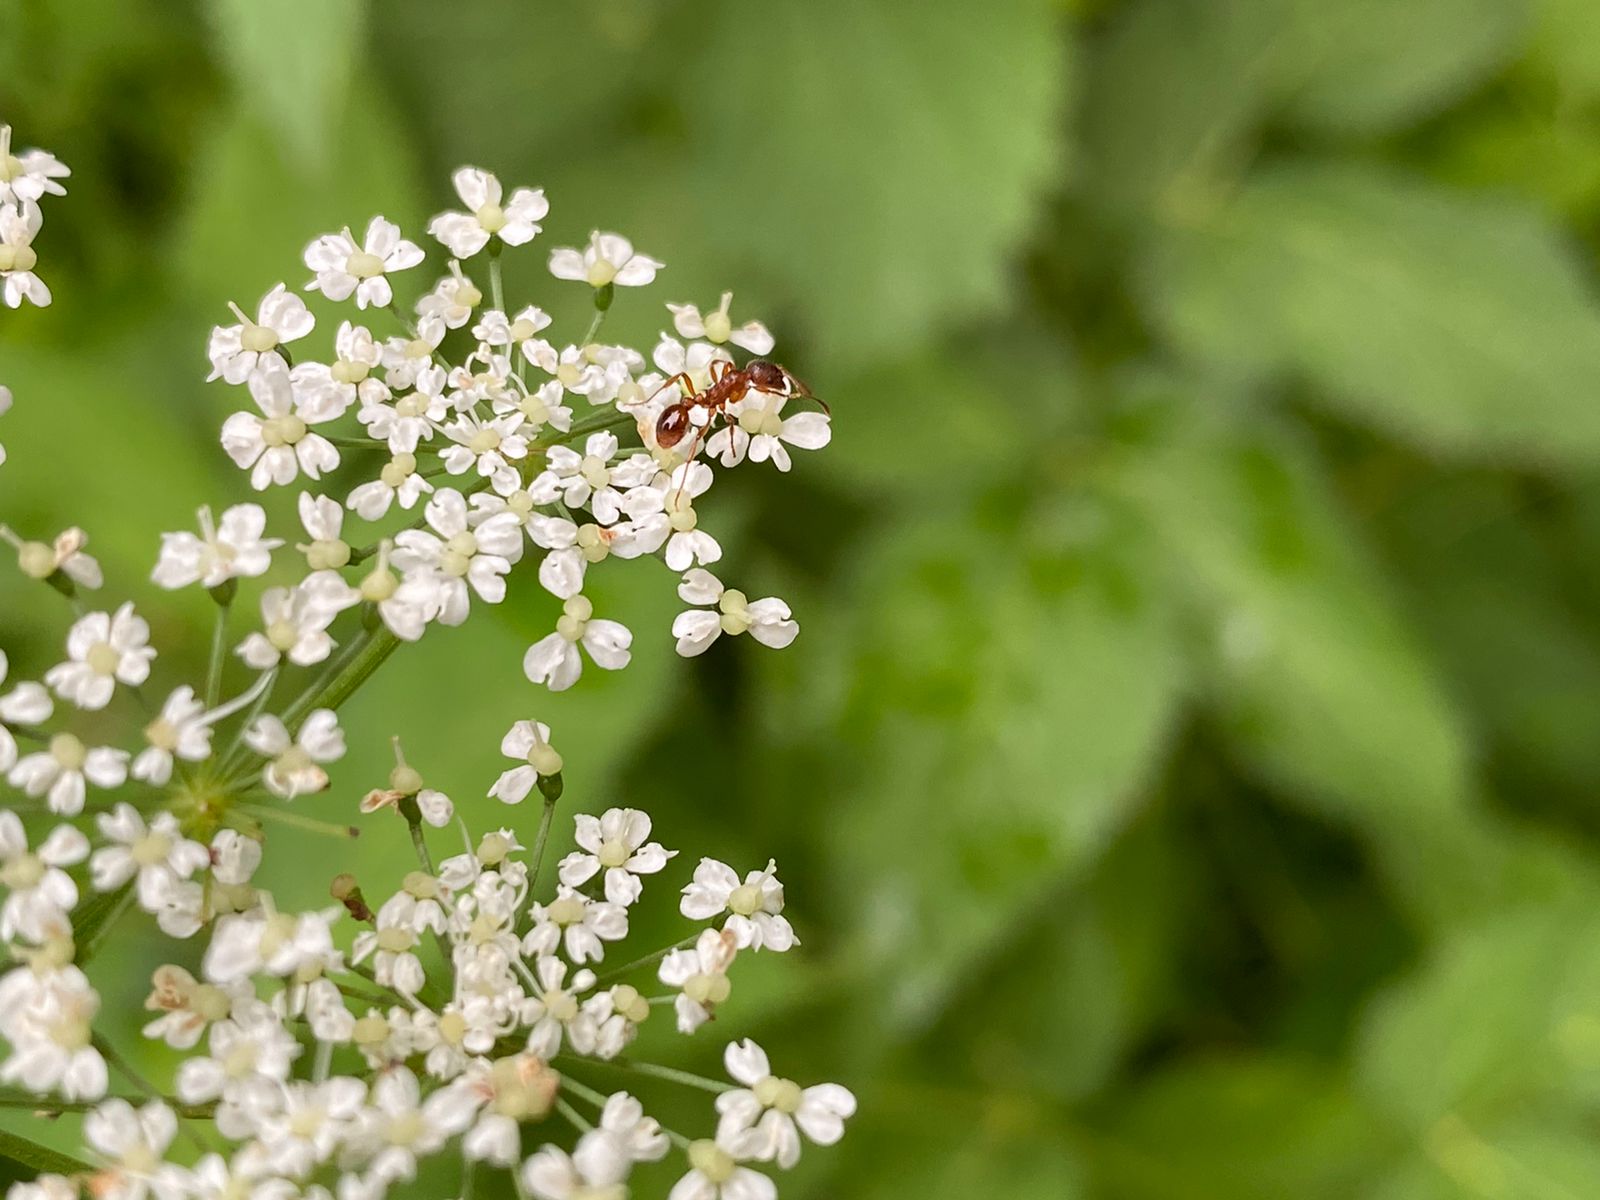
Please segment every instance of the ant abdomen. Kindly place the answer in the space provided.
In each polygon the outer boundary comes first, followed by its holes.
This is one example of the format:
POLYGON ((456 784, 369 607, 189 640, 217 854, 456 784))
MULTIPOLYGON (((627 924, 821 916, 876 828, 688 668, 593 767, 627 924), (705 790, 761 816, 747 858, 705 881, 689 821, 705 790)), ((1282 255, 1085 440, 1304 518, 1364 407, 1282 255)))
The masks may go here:
POLYGON ((683 439, 691 424, 690 412, 687 404, 681 403, 670 406, 661 413, 656 426, 656 441, 663 449, 671 449, 683 439))

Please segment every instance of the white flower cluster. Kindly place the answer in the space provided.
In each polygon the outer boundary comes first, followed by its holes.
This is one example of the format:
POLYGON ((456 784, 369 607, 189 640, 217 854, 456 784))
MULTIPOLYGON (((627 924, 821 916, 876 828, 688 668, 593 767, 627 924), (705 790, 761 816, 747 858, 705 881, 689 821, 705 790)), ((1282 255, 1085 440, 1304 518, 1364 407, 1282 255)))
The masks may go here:
MULTIPOLYGON (((595 315, 584 335, 564 343, 551 337, 552 318, 538 306, 510 307, 502 299, 499 254, 533 240, 550 208, 541 190, 523 188, 506 195, 494 175, 464 167, 453 180, 465 209, 432 219, 428 229, 453 256, 446 272, 404 317, 394 303, 393 278, 423 262, 423 250, 380 216, 358 238, 348 229, 316 239, 305 252, 310 291, 373 314, 388 330, 344 319, 323 362, 296 356, 317 322, 305 301, 283 283, 210 337, 211 378, 247 388, 253 407, 226 420, 221 443, 257 489, 311 481, 299 498, 308 575, 298 586, 263 599, 263 630, 242 654, 253 668, 316 663, 332 649, 326 631, 342 610, 366 603, 395 638, 414 641, 430 623, 461 624, 475 603, 498 604, 507 596, 507 576, 526 555, 538 558, 538 582, 564 604, 554 631, 527 649, 526 676, 557 691, 574 684, 586 659, 608 671, 628 665, 633 633, 597 612, 584 591, 588 570, 607 559, 658 557, 682 576, 680 592, 694 606, 673 624, 679 653, 698 654, 720 635, 748 632, 764 645, 785 647, 799 630, 779 598, 750 601, 704 569, 722 559, 722 544, 701 525, 698 503, 715 480, 707 455, 726 468, 748 461, 790 469, 788 447, 819 448, 829 441, 829 419, 823 411, 784 412, 791 401, 808 395, 786 371, 758 358, 741 375, 727 346, 768 354, 774 339, 758 321, 732 326, 729 295, 705 316, 689 304, 668 304, 677 337, 664 332, 650 354, 596 339, 617 287, 646 286, 663 266, 617 235, 595 233, 585 249, 556 249, 549 257, 551 274, 593 288, 595 315), (345 510, 369 525, 420 506, 422 517, 354 549, 345 530, 345 510), (328 475, 354 465, 358 480, 331 497, 317 490, 328 475), (488 279, 474 281, 462 263, 487 250, 488 279)), ((171 534, 154 577, 166 586, 212 586, 265 570, 277 540, 266 539, 258 508, 241 505, 214 527, 202 516, 202 535, 171 534)))
POLYGON ((15 156, 12 152, 12 128, 0 123, 0 297, 9 308, 19 308, 24 300, 41 307, 51 303, 51 291, 35 272, 37 254, 32 245, 41 228, 43 217, 39 202, 45 194, 65 195, 65 187, 58 181, 69 176, 71 171, 51 154, 36 148, 15 156))
MULTIPOLYGON (((680 654, 699 654, 725 633, 786 647, 798 632, 786 604, 725 587, 706 567, 723 555, 695 509, 720 467, 763 461, 788 471, 788 448, 826 445, 828 421, 796 378, 762 357, 737 366, 727 346, 764 356, 774 343, 762 324, 680 304, 651 356, 596 340, 617 288, 647 285, 662 266, 610 233, 549 256, 550 273, 592 288, 594 315, 582 337, 561 345, 542 309, 504 304, 498 255, 535 238, 549 209, 541 190, 504 192, 491 174, 464 168, 454 179, 465 210, 436 216, 428 229, 453 255, 441 281, 402 317, 390 277, 421 263, 423 252, 385 220, 316 239, 304 254, 313 291, 391 322, 386 334, 344 320, 326 362, 291 354, 317 323, 308 305, 283 284, 209 339, 213 377, 247 389, 255 407, 226 421, 221 443, 258 490, 303 479, 293 583, 262 589, 244 635, 230 628, 240 587, 288 557, 257 503, 199 511, 196 530, 164 533, 153 578, 166 588, 206 588, 217 618, 205 679, 146 694, 159 665, 150 624, 132 605, 89 604, 104 578, 79 528, 33 542, 0 525, 24 574, 60 591, 76 610, 58 659, 35 680, 11 681, 0 651, 0 777, 21 795, 0 811, 0 1086, 41 1111, 85 1110, 85 1169, 13 1186, 7 1200, 291 1200, 379 1200, 434 1154, 511 1172, 518 1193, 542 1200, 626 1200, 632 1166, 681 1150, 686 1165, 671 1200, 768 1200, 805 1142, 835 1143, 856 1101, 838 1085, 802 1086, 772 1073, 765 1052, 748 1040, 726 1046, 727 1084, 626 1054, 656 1007, 692 1036, 729 1000, 735 959, 796 946, 774 862, 745 874, 703 858, 682 890, 679 913, 697 927, 675 944, 607 967, 625 942, 647 880, 672 864, 644 812, 625 808, 575 817, 575 846, 538 885, 565 766, 545 723, 519 720, 500 742, 509 760, 486 795, 515 806, 537 791, 545 802, 530 855, 510 828, 472 839, 450 802, 395 750, 396 768, 358 807, 406 820, 419 862, 375 908, 348 874, 333 880, 329 908, 289 913, 256 883, 266 821, 354 832, 285 808, 283 802, 325 791, 346 744, 335 711, 399 645, 504 599, 514 566, 530 555, 540 584, 564 604, 555 630, 526 650, 526 676, 557 690, 574 684, 586 658, 606 670, 629 662, 632 632, 597 615, 584 589, 589 568, 609 558, 662 557, 689 606, 671 627, 680 654), (187 1054, 164 1088, 135 1075, 94 1026, 101 999, 84 968, 110 930, 136 909, 173 939, 205 938, 197 975, 169 962, 155 971, 145 1034, 187 1054), (631 1072, 717 1093, 705 1136, 694 1141, 657 1123, 628 1092, 590 1086, 587 1072, 631 1072), (351 545, 346 514, 373 525, 420 507, 421 517, 351 545), (424 826, 458 837, 461 851, 434 865, 424 826), (177 1135, 195 1120, 208 1123, 206 1152, 189 1154, 177 1135), (486 251, 490 304, 462 263, 486 251), (309 673, 292 697, 275 689, 294 670, 309 673), (552 1114, 573 1127, 570 1138, 545 1132, 552 1114)), ((42 151, 10 158, 8 129, 0 141, 0 235, 67 171, 42 151)), ((6 296, 49 297, 7 240, 6 296)))
MULTIPOLYGON (((662 873, 676 854, 653 841, 650 817, 632 808, 576 817, 575 848, 557 863, 554 891, 538 899, 538 869, 511 828, 486 835, 433 867, 423 837, 419 779, 405 763, 363 809, 395 808, 411 823, 421 862, 375 910, 349 875, 334 881, 335 906, 287 913, 250 880, 262 857, 259 842, 234 828, 218 829, 208 846, 186 836, 170 811, 147 818, 125 802, 96 817, 96 838, 64 823, 31 849, 16 813, 0 811, 0 932, 18 965, 0 978, 0 1033, 11 1046, 0 1080, 36 1095, 93 1102, 85 1133, 96 1160, 90 1195, 202 1200, 222 1193, 381 1198, 392 1184, 414 1178, 419 1158, 457 1148, 467 1162, 512 1169, 539 1200, 621 1196, 634 1162, 663 1158, 676 1140, 688 1168, 671 1194, 676 1200, 775 1197, 777 1187, 760 1166, 793 1167, 805 1142, 835 1143, 856 1102, 840 1085, 802 1086, 774 1074, 762 1049, 748 1040, 725 1047, 729 1084, 622 1057, 657 1006, 671 1005, 678 1031, 693 1035, 731 996, 730 969, 739 955, 796 946, 774 864, 740 877, 729 865, 703 858, 681 893, 680 913, 701 927, 674 945, 598 974, 626 938, 647 877, 662 873), (155 971, 145 1035, 187 1052, 168 1091, 134 1104, 108 1094, 108 1062, 91 1028, 100 999, 74 958, 72 915, 83 892, 71 869, 86 863, 90 890, 128 893, 175 938, 210 930, 198 977, 170 963, 155 971), (707 1136, 695 1141, 661 1127, 628 1092, 592 1088, 581 1076, 597 1068, 675 1079, 717 1093, 707 1136), (173 1154, 179 1118, 210 1120, 229 1148, 187 1164, 173 1154), (580 1135, 570 1153, 537 1127, 558 1112, 580 1135)), ((506 736, 526 760, 496 781, 496 795, 538 787, 546 799, 541 848, 562 779, 546 726, 522 721, 506 736)))

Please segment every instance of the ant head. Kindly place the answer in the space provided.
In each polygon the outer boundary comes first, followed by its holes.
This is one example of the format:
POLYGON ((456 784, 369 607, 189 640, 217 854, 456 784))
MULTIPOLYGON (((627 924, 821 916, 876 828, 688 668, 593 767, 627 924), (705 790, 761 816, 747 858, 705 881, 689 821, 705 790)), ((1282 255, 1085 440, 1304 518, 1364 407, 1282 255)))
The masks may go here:
POLYGON ((688 405, 680 403, 670 406, 662 412, 658 419, 655 432, 658 445, 664 449, 671 449, 681 441, 690 428, 690 413, 688 405))
POLYGON ((745 370, 752 384, 759 390, 772 392, 785 390, 790 378, 787 371, 777 364, 767 360, 757 359, 746 364, 745 370))

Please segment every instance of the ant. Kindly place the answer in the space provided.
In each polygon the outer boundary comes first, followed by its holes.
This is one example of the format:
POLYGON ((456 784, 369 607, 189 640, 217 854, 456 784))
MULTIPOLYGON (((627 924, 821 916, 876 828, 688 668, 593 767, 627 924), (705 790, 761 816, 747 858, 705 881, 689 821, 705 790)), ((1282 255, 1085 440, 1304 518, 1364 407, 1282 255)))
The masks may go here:
POLYGON ((780 364, 757 358, 739 369, 728 361, 719 359, 710 363, 711 383, 704 391, 697 392, 689 375, 680 372, 666 380, 661 390, 676 383, 683 393, 682 398, 661 412, 656 425, 656 441, 664 449, 674 448, 692 428, 696 429, 696 442, 715 414, 721 413, 727 420, 726 407, 741 400, 751 391, 785 397, 798 396, 817 400, 825 412, 829 411, 827 404, 814 396, 809 387, 780 364), (705 413, 703 420, 695 420, 697 413, 705 413))

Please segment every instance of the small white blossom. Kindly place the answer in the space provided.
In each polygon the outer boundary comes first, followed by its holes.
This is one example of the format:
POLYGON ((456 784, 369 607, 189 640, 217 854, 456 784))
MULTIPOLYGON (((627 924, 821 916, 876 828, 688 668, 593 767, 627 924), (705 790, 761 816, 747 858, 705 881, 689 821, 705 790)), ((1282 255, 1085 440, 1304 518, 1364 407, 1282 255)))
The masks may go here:
POLYGON ((147 747, 134 759, 131 770, 132 778, 157 786, 163 786, 170 780, 175 758, 188 762, 200 762, 210 756, 212 731, 203 702, 196 697, 191 687, 182 685, 171 693, 157 717, 146 726, 144 731, 147 747))
POLYGON ((604 1131, 591 1130, 580 1138, 572 1155, 550 1143, 542 1147, 521 1167, 523 1183, 536 1200, 624 1200, 628 1192, 625 1183, 633 1163, 618 1140, 604 1131))
POLYGON ((518 761, 519 765, 502 772, 487 794, 507 804, 517 804, 527 797, 541 776, 553 776, 561 771, 563 764, 562 756, 549 744, 550 730, 545 723, 522 719, 515 723, 502 738, 501 752, 507 757, 518 761))
POLYGON ((560 248, 552 251, 549 262, 550 273, 560 279, 582 281, 597 289, 610 285, 623 286, 641 286, 649 284, 664 264, 634 251, 631 243, 620 235, 595 231, 585 249, 560 248))
POLYGON ((393 562, 408 576, 418 571, 427 572, 433 583, 433 605, 429 617, 450 626, 464 622, 469 610, 469 589, 491 605, 505 599, 505 576, 523 548, 520 524, 511 513, 500 514, 469 528, 467 503, 459 491, 441 488, 424 509, 430 530, 405 530, 396 535, 393 562))
MULTIPOLYGON (((50 719, 53 711, 53 702, 42 684, 30 681, 20 683, 10 691, 0 695, 0 772, 7 772, 16 764, 18 756, 17 744, 10 728, 37 726, 50 719)), ((4 652, 0 650, 0 684, 5 683, 9 669, 9 662, 4 652)))
POLYGON ((239 467, 251 470, 251 486, 260 491, 273 484, 286 485, 302 473, 314 480, 339 465, 339 451, 325 438, 309 427, 339 415, 328 409, 326 398, 320 393, 296 389, 289 372, 279 363, 268 362, 247 379, 248 388, 262 415, 239 411, 228 418, 222 428, 222 446, 239 467))
POLYGON ((697 567, 685 573, 678 589, 679 596, 688 603, 699 605, 715 605, 716 609, 700 608, 680 613, 674 620, 672 631, 679 655, 689 657, 701 654, 724 633, 736 635, 748 632, 756 641, 773 648, 784 648, 793 642, 799 631, 788 604, 775 596, 749 601, 742 591, 725 588, 717 577, 697 567))
POLYGON ((738 1164, 751 1157, 739 1146, 718 1136, 716 1140, 701 1139, 690 1143, 686 1152, 691 1168, 670 1190, 667 1200, 777 1200, 777 1186, 770 1177, 738 1164))
POLYGON ((747 457, 753 462, 771 461, 778 470, 786 472, 792 467, 787 445, 813 451, 826 446, 831 439, 831 421, 824 412, 808 411, 785 417, 781 413, 788 397, 752 389, 744 398, 729 405, 726 411, 727 423, 709 439, 706 451, 727 467, 735 466, 747 457))
POLYGON ((420 497, 433 492, 433 485, 417 471, 417 460, 414 453, 402 451, 394 454, 389 462, 380 470, 379 478, 357 486, 347 497, 347 507, 365 520, 372 522, 379 521, 396 501, 404 511, 413 508, 420 497))
POLYGON ((702 858, 694 873, 692 882, 683 889, 680 910, 684 916, 697 920, 712 919, 726 912, 730 914, 724 926, 738 948, 770 949, 776 952, 786 951, 799 943, 792 927, 782 913, 784 906, 783 887, 776 877, 776 862, 770 860, 764 870, 749 872, 742 883, 732 868, 714 859, 702 858))
POLYGON ((623 906, 605 901, 593 901, 565 885, 559 887, 555 898, 547 905, 535 903, 532 907, 533 927, 523 941, 523 953, 540 956, 554 954, 560 945, 572 961, 579 964, 600 960, 604 955, 604 942, 617 941, 627 936, 628 923, 627 910, 623 906))
POLYGON ((566 690, 580 677, 582 668, 577 646, 582 645, 596 665, 607 670, 621 670, 630 662, 632 634, 626 627, 615 621, 594 618, 592 602, 579 594, 566 600, 555 631, 530 647, 523 658, 524 672, 532 682, 545 684, 553 691, 566 690))
POLYGON ((177 1132, 177 1117, 167 1105, 155 1099, 136 1110, 126 1100, 109 1099, 88 1114, 84 1120, 83 1137, 105 1166, 96 1176, 96 1200, 141 1200, 152 1191, 160 1200, 176 1194, 177 1168, 163 1165, 164 1157, 177 1132))
POLYGON ((695 304, 666 304, 673 317, 673 324, 680 337, 687 339, 705 339, 714 344, 731 343, 757 356, 764 356, 774 348, 774 339, 765 325, 754 319, 736 327, 732 324, 729 314, 733 296, 733 292, 723 292, 718 308, 702 316, 695 304))
POLYGON ((604 869, 604 893, 608 901, 626 906, 636 902, 642 891, 641 875, 658 873, 676 853, 655 842, 647 842, 652 826, 649 816, 636 809, 610 808, 599 818, 586 814, 575 815, 575 840, 580 848, 564 857, 559 864, 559 876, 562 883, 577 889, 604 869))
POLYGON ((448 248, 455 257, 464 259, 477 254, 495 236, 511 247, 526 244, 541 231, 540 221, 547 215, 549 206, 542 189, 518 188, 505 200, 500 182, 493 174, 473 167, 464 167, 453 173, 452 182, 467 212, 446 212, 433 217, 427 231, 448 248))
POLYGON ((0 941, 10 942, 19 937, 35 943, 42 942, 64 923, 66 916, 77 904, 79 896, 76 884, 63 868, 82 862, 89 854, 89 842, 82 832, 69 825, 58 825, 35 850, 30 851, 20 818, 12 811, 0 809, 0 883, 8 892, 0 909, 0 941))
POLYGON ((12 1053, 0 1066, 0 1082, 13 1083, 34 1094, 58 1092, 67 1100, 95 1099, 105 1094, 108 1082, 106 1061, 91 1042, 92 1022, 101 1000, 81 970, 71 964, 60 968, 38 965, 17 968, 0 977, 0 1037, 11 1043, 12 1053))
POLYGON ((52 154, 36 148, 17 154, 12 154, 12 127, 7 124, 0 124, 0 204, 39 201, 45 193, 60 196, 67 194, 65 187, 57 181, 70 176, 70 169, 52 154))
POLYGON ((361 243, 357 243, 348 227, 336 234, 323 235, 309 244, 304 255, 305 265, 316 274, 305 290, 320 290, 329 300, 342 301, 354 294, 358 308, 384 307, 391 303, 394 295, 386 273, 414 267, 424 259, 423 250, 402 237, 396 225, 379 216, 371 219, 361 243))
POLYGON ((213 524, 209 508, 200 508, 198 518, 200 537, 186 531, 163 533, 161 551, 152 579, 164 588, 178 588, 197 582, 209 590, 235 578, 260 576, 270 567, 272 551, 283 544, 281 539, 263 537, 267 519, 260 505, 251 503, 232 506, 223 512, 220 522, 213 524))
POLYGON ((140 813, 127 803, 118 803, 111 812, 97 816, 98 830, 109 843, 96 850, 90 860, 91 878, 96 891, 113 891, 136 877, 136 894, 142 908, 157 909, 171 887, 210 865, 209 848, 181 835, 176 817, 170 812, 155 813, 147 825, 140 813))
POLYGON ((8 773, 8 781, 31 797, 45 796, 51 812, 72 817, 83 810, 87 783, 106 790, 119 787, 127 780, 129 752, 109 747, 88 747, 75 735, 63 731, 51 738, 45 750, 21 757, 8 773))
POLYGON ((214 327, 207 352, 213 367, 209 380, 221 378, 230 384, 241 384, 260 366, 271 364, 286 368, 287 364, 278 346, 302 338, 313 330, 315 320, 302 299, 279 282, 259 303, 256 319, 252 320, 236 305, 229 305, 238 320, 238 324, 214 327))
POLYGON ((52 298, 50 290, 33 270, 37 263, 37 254, 31 244, 42 224, 41 212, 34 202, 23 200, 19 206, 8 204, 0 205, 0 297, 8 307, 19 308, 24 300, 40 307, 49 306, 52 298))
POLYGON ((149 624, 134 613, 133 604, 124 603, 114 614, 102 612, 89 613, 73 624, 67 640, 68 661, 51 668, 45 675, 45 682, 62 698, 85 710, 102 709, 109 703, 117 682, 136 687, 147 679, 157 651, 148 645, 149 624))
POLYGON ((739 1146, 744 1155, 763 1161, 774 1161, 786 1171, 796 1165, 801 1154, 801 1134, 817 1145, 835 1145, 843 1135, 844 1121, 855 1113, 856 1101, 852 1092, 836 1084, 826 1083, 804 1088, 772 1073, 767 1055, 757 1043, 747 1040, 728 1044, 724 1057, 727 1072, 742 1087, 718 1094, 715 1104, 720 1116, 717 1133, 718 1142, 739 1146))
POLYGON ((684 1034, 692 1033, 713 1016, 716 1006, 728 998, 732 988, 727 973, 739 948, 731 932, 706 929, 700 934, 693 947, 674 950, 663 959, 658 970, 658 977, 662 982, 680 990, 674 1001, 678 1030, 684 1034))
POLYGON ((268 790, 286 799, 323 790, 328 786, 328 777, 321 765, 341 758, 345 752, 345 741, 334 713, 327 709, 318 709, 309 714, 293 739, 280 718, 269 714, 259 717, 245 733, 245 742, 250 748, 269 760, 261 776, 268 790))

